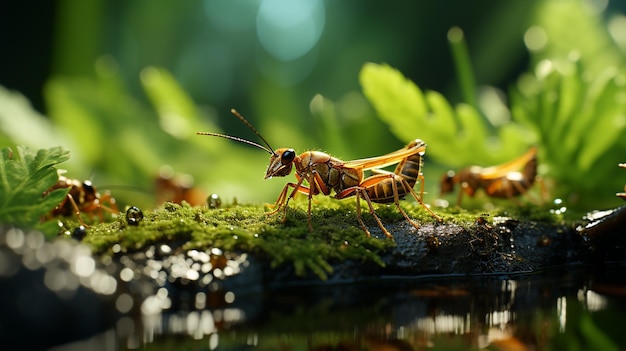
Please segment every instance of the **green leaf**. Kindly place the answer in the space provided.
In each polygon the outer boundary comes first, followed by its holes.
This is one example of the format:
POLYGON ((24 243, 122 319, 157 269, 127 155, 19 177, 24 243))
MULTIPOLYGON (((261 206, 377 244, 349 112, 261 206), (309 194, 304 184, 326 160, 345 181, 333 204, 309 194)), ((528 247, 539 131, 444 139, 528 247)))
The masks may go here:
POLYGON ((58 179, 57 169, 53 166, 69 159, 69 152, 64 150, 60 147, 39 150, 35 155, 29 148, 19 146, 16 156, 10 148, 2 148, 0 162, 0 222, 25 226, 35 226, 41 218, 59 204, 67 194, 70 189, 57 189, 44 197, 43 193, 52 187, 58 179))
POLYGON ((579 59, 571 60, 555 60, 541 60, 532 76, 526 75, 520 78, 516 88, 511 93, 512 108, 512 119, 533 130, 540 149, 540 161, 545 171, 543 175, 553 179, 557 187, 552 195, 556 197, 571 198, 570 206, 580 207, 587 204, 610 201, 619 202, 612 194, 624 187, 616 164, 623 162, 623 148, 619 144, 626 130, 626 100, 624 96, 623 75, 616 69, 610 67, 599 73, 591 73, 586 62, 579 59), (579 205, 573 201, 582 201, 579 205), (602 178, 601 182, 593 181, 602 178))
POLYGON ((418 123, 420 118, 424 120, 428 112, 424 95, 417 85, 405 78, 398 70, 386 65, 380 65, 372 63, 366 63, 360 73, 360 81, 365 95, 372 104, 382 120, 389 124, 393 133, 402 141, 407 142, 420 136, 418 123))
POLYGON ((406 78, 397 70, 386 65, 368 63, 363 66, 360 75, 360 81, 365 95, 374 107, 380 118, 390 126, 392 132, 405 143, 416 138, 422 139, 429 145, 428 154, 440 163, 456 167, 482 163, 487 164, 504 162, 521 154, 530 144, 527 133, 520 125, 509 123, 506 132, 501 134, 492 132, 495 128, 480 113, 476 108, 468 104, 463 104, 453 107, 441 93, 433 91, 422 92, 416 84, 406 78), (494 144, 493 140, 500 141, 494 144))
POLYGON ((209 130, 216 130, 215 126, 205 124, 200 122, 199 113, 194 102, 191 98, 182 88, 170 72, 162 68, 154 67, 147 67, 141 73, 141 83, 149 99, 157 111, 159 118, 159 122, 163 130, 173 136, 179 139, 185 139, 193 135, 198 131, 209 130))
POLYGON ((38 147, 58 145, 63 141, 58 132, 55 126, 53 126, 50 120, 35 110, 25 96, 17 92, 11 91, 2 86, 0 86, 0 121, 0 135, 5 135, 12 145, 38 145, 38 147))

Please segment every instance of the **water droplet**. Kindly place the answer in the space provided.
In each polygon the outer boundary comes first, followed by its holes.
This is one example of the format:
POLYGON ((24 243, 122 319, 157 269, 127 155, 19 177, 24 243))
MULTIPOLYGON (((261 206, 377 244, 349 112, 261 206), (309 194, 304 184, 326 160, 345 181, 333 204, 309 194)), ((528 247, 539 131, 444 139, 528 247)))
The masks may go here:
POLYGON ((81 225, 73 230, 71 234, 71 237, 76 240, 78 241, 82 241, 82 239, 86 236, 87 232, 85 226, 81 225))
POLYGON ((216 194, 211 194, 208 198, 207 200, 207 204, 210 209, 216 209, 220 207, 221 205, 221 201, 220 197, 216 194))
POLYGON ((137 225, 143 220, 144 216, 143 212, 138 207, 134 206, 133 206, 128 208, 126 212, 126 220, 129 225, 137 225))

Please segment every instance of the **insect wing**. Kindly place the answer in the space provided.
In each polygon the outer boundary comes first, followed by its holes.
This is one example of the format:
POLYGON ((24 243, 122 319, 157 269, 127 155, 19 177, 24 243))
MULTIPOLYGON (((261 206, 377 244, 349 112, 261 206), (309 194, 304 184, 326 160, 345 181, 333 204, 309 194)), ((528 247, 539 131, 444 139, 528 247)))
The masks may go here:
POLYGON ((522 168, 536 156, 537 148, 533 147, 526 152, 526 153, 519 157, 511 161, 498 165, 490 167, 483 168, 481 171, 480 176, 481 179, 494 179, 501 178, 507 175, 508 173, 520 170, 522 168))
POLYGON ((381 156, 359 159, 345 162, 341 167, 348 168, 360 168, 364 170, 383 168, 397 163, 410 156, 420 153, 424 153, 426 149, 426 144, 420 140, 417 144, 381 156))

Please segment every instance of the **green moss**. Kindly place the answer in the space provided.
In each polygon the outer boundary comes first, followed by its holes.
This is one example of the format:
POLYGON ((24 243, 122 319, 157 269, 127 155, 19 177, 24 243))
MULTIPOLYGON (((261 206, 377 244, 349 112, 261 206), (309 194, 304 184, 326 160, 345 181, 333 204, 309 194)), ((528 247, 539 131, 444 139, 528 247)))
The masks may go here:
MULTIPOLYGON (((146 211, 144 219, 137 225, 129 225, 122 214, 111 223, 97 224, 89 228, 88 234, 82 242, 91 246, 95 253, 112 254, 115 244, 123 252, 140 250, 152 244, 177 242, 185 249, 203 249, 216 247, 225 250, 240 250, 266 257, 273 268, 291 264, 299 276, 311 271, 324 280, 332 271, 332 263, 347 260, 374 262, 383 267, 380 255, 395 245, 393 240, 367 237, 359 226, 353 201, 341 201, 323 197, 315 198, 311 214, 314 231, 309 231, 307 221, 307 201, 303 198, 290 203, 286 219, 283 224, 281 213, 268 216, 265 206, 233 205, 218 209, 167 203, 154 210, 146 211)), ((483 217, 490 223, 495 216, 522 218, 535 216, 543 221, 558 219, 547 210, 529 206, 512 207, 490 212, 465 210, 457 208, 434 209, 443 219, 444 224, 457 224, 468 228, 476 224, 476 218, 483 217)), ((402 206, 410 216, 420 223, 435 223, 434 219, 416 203, 403 202, 402 206)), ((382 222, 390 225, 404 219, 394 205, 379 206, 375 209, 382 222)), ((364 205, 362 210, 364 221, 374 229, 376 224, 364 205)))
POLYGON ((215 247, 225 250, 240 250, 266 256, 273 268, 285 264, 292 264, 297 274, 302 275, 311 270, 324 280, 332 270, 331 261, 351 260, 372 261, 384 265, 379 254, 392 245, 394 241, 369 238, 358 228, 353 208, 349 210, 348 205, 337 201, 324 201, 324 207, 317 204, 311 214, 315 231, 309 232, 307 222, 306 201, 290 203, 286 222, 281 223, 280 214, 269 216, 262 206, 235 206, 218 209, 209 209, 205 207, 193 207, 168 203, 153 211, 146 211, 144 220, 137 226, 128 225, 122 215, 112 223, 97 224, 90 228, 84 242, 97 253, 106 254, 113 252, 113 248, 117 243, 122 251, 135 251, 152 244, 164 242, 182 242, 185 249, 199 249, 215 247))

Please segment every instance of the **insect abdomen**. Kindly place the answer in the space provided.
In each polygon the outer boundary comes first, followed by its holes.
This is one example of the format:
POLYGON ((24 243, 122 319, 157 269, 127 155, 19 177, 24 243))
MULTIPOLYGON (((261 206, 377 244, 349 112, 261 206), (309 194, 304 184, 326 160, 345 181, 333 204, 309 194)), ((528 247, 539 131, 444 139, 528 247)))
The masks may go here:
POLYGON ((398 164, 394 173, 398 174, 403 177, 406 182, 412 187, 416 184, 417 180, 421 173, 422 161, 422 157, 418 154, 412 156, 407 158, 398 164))
POLYGON ((385 203, 394 202, 393 182, 395 182, 398 193, 398 198, 401 199, 410 191, 408 187, 412 188, 416 183, 421 171, 422 161, 421 155, 415 154, 401 161, 395 169, 394 176, 382 181, 376 185, 367 189, 368 195, 373 202, 380 203, 385 203))

